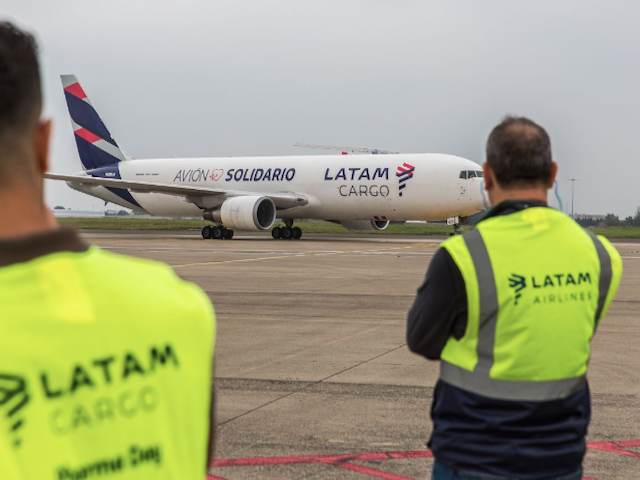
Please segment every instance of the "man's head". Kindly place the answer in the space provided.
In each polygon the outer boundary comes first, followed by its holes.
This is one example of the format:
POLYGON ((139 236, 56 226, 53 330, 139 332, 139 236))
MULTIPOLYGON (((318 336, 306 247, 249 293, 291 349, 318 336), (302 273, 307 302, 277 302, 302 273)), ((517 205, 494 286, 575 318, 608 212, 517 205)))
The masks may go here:
POLYGON ((547 190, 553 186, 557 170, 557 165, 552 159, 550 139, 546 131, 534 122, 524 117, 514 117, 508 116, 498 125, 492 131, 488 139, 486 149, 486 162, 483 167, 486 185, 492 204, 496 204, 506 199, 533 199, 538 200, 542 198, 546 202, 547 190))
POLYGON ((8 22, 0 22, 0 189, 7 191, 24 186, 36 186, 41 194, 42 174, 47 169, 50 122, 40 122, 42 102, 41 86, 36 43, 34 37, 8 22))

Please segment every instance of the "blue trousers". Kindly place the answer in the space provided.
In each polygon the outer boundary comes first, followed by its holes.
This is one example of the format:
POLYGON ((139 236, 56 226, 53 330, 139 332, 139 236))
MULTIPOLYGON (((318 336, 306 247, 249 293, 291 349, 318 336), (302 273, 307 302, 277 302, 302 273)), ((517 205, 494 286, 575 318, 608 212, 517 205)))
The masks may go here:
MULTIPOLYGON (((443 465, 436 460, 434 464, 431 480, 520 480, 514 477, 508 477, 485 474, 481 474, 451 469, 443 465)), ((581 467, 579 470, 573 473, 556 477, 548 477, 537 479, 540 480, 581 480, 583 471, 581 467)))

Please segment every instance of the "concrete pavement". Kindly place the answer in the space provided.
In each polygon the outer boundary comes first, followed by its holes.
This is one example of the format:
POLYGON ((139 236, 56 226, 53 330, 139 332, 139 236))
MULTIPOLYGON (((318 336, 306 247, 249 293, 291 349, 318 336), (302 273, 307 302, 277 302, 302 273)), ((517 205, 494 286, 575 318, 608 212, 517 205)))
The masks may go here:
MULTIPOLYGON (((428 478, 432 461, 424 446, 430 432, 429 409, 438 366, 410 353, 405 345, 405 316, 439 241, 421 237, 360 236, 308 236, 299 241, 272 240, 269 236, 238 236, 230 241, 204 241, 198 234, 86 232, 84 237, 108 250, 168 262, 184 278, 200 285, 215 303, 218 320, 218 340, 216 353, 217 421, 217 464, 210 478, 239 479, 355 479, 376 478, 399 479, 428 478)), ((640 277, 640 251, 637 242, 616 244, 623 255, 624 275, 620 292, 594 340, 589 376, 593 397, 593 417, 588 440, 593 443, 585 461, 585 476, 596 480, 640 478, 640 442, 615 444, 609 442, 640 440, 640 277)))

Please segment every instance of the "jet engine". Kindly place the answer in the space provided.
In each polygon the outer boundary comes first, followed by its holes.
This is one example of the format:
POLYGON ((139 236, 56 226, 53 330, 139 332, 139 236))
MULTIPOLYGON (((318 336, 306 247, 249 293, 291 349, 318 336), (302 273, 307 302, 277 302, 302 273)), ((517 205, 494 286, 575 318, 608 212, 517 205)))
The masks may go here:
POLYGON ((257 196, 239 196, 227 199, 218 207, 211 209, 205 210, 203 217, 207 220, 223 224, 225 227, 242 231, 258 231, 270 229, 274 223, 276 218, 276 207, 274 201, 267 197, 257 196))
POLYGON ((350 220, 348 221, 343 221, 339 222, 347 229, 350 230, 373 231, 377 231, 386 229, 389 224, 389 221, 375 220, 350 220))

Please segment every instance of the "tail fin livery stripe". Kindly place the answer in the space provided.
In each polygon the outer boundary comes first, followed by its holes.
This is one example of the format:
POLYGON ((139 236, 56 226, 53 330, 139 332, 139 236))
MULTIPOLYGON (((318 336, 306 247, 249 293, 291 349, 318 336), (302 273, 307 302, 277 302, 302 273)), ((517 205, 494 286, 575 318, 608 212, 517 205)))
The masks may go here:
POLYGON ((81 127, 76 130, 73 132, 77 135, 91 143, 93 143, 101 140, 100 138, 89 131, 86 129, 81 127))
POLYGON ((93 146, 107 154, 111 155, 111 156, 116 158, 118 162, 126 160, 123 153, 119 148, 114 146, 106 141, 101 139, 97 140, 99 141, 93 142, 93 146))
POLYGON ((64 91, 69 93, 74 96, 83 100, 87 98, 86 94, 79 83, 77 82, 76 82, 64 88, 64 91))
POLYGON ((91 104, 67 92, 65 92, 68 107, 71 118, 77 124, 86 129, 95 135, 117 147, 117 144, 91 104))
MULTIPOLYGON (((117 147, 116 147, 90 132, 76 123, 72 119, 72 126, 73 126, 75 135, 83 139, 92 144, 92 145, 115 158, 113 163, 126 160, 121 150, 117 147)), ((94 166, 89 168, 95 168, 94 166)))
POLYGON ((75 75, 61 75, 61 81, 64 89, 74 84, 79 83, 75 75))
POLYGON ((88 170, 116 164, 120 161, 120 159, 99 148, 94 144, 89 142, 76 134, 75 138, 80 158, 84 167, 88 170))
POLYGON ((130 192, 126 189, 109 187, 104 187, 108 190, 122 199, 131 204, 141 209, 143 208, 139 204, 133 197, 130 192))

